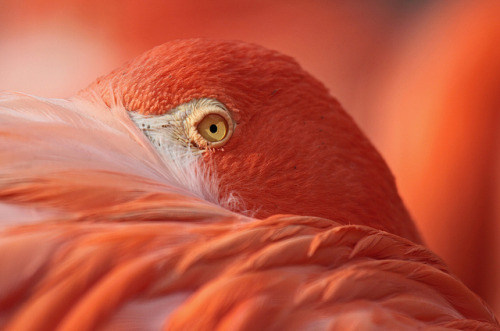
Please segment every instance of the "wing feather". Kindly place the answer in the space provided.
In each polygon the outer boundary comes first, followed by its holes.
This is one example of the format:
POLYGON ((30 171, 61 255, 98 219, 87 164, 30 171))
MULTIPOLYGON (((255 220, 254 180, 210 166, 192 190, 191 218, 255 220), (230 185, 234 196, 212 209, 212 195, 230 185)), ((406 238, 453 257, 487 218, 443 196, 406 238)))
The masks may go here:
POLYGON ((160 159, 119 107, 109 110, 81 100, 50 100, 14 94, 0 96, 0 210, 3 214, 0 231, 0 328, 7 330, 119 330, 126 329, 157 330, 223 330, 357 330, 439 328, 494 330, 500 328, 494 316, 484 303, 455 277, 438 257, 424 247, 392 234, 361 225, 342 225, 334 220, 292 215, 276 215, 263 220, 253 219, 233 213, 204 198, 208 188, 193 191, 180 184, 182 178, 175 174, 180 165, 160 159))

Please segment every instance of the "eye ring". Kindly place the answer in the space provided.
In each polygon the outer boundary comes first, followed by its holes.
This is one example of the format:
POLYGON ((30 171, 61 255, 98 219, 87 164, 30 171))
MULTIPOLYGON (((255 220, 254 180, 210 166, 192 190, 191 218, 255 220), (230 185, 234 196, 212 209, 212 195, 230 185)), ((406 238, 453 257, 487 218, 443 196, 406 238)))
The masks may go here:
POLYGON ((234 130, 235 124, 228 110, 221 104, 218 102, 205 107, 202 106, 196 107, 189 117, 187 123, 189 126, 189 136, 192 143, 202 149, 219 148, 225 145, 230 139, 234 130))

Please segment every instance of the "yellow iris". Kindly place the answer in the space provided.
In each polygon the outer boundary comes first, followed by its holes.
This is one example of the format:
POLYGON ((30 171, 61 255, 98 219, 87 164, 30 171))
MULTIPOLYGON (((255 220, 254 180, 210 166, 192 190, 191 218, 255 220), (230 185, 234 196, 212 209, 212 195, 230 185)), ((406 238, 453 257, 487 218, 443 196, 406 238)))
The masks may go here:
POLYGON ((197 129, 200 135, 205 139, 210 142, 216 142, 220 141, 225 138, 228 131, 228 124, 225 118, 217 114, 209 114, 204 117, 198 125, 197 129))

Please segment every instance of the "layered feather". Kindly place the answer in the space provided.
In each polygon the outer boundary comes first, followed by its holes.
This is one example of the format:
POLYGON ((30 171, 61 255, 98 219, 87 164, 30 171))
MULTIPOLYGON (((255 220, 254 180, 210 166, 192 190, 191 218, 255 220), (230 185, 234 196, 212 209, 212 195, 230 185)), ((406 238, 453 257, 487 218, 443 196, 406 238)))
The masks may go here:
POLYGON ((314 330, 411 329, 428 327, 494 330, 499 328, 495 318, 482 301, 451 274, 441 260, 424 247, 392 234, 361 225, 343 225, 333 220, 303 216, 279 215, 260 220, 232 213, 207 197, 214 188, 210 182, 205 186, 185 184, 203 172, 188 170, 197 164, 187 163, 181 171, 176 164, 159 157, 119 105, 109 110, 97 102, 78 100, 51 100, 16 94, 3 95, 0 107, 0 210, 2 217, 0 239, 0 328, 7 330, 125 330, 212 330, 219 329, 242 330, 314 330))

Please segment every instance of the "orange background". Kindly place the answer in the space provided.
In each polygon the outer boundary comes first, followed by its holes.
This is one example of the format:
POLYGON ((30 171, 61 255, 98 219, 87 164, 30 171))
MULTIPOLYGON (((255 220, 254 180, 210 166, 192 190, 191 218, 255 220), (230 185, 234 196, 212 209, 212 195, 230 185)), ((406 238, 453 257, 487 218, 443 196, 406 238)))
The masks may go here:
POLYGON ((190 1, 76 0, 72 1, 0 0, 0 89, 20 91, 48 97, 67 97, 126 60, 168 40, 192 37, 238 39, 257 43, 293 56, 310 72, 325 83, 367 134, 384 156, 395 174, 401 194, 429 246, 446 260, 456 274, 493 306, 498 316, 500 312, 500 155, 500 3, 496 0, 443 2, 396 0, 382 0, 367 2, 318 0, 190 1))

